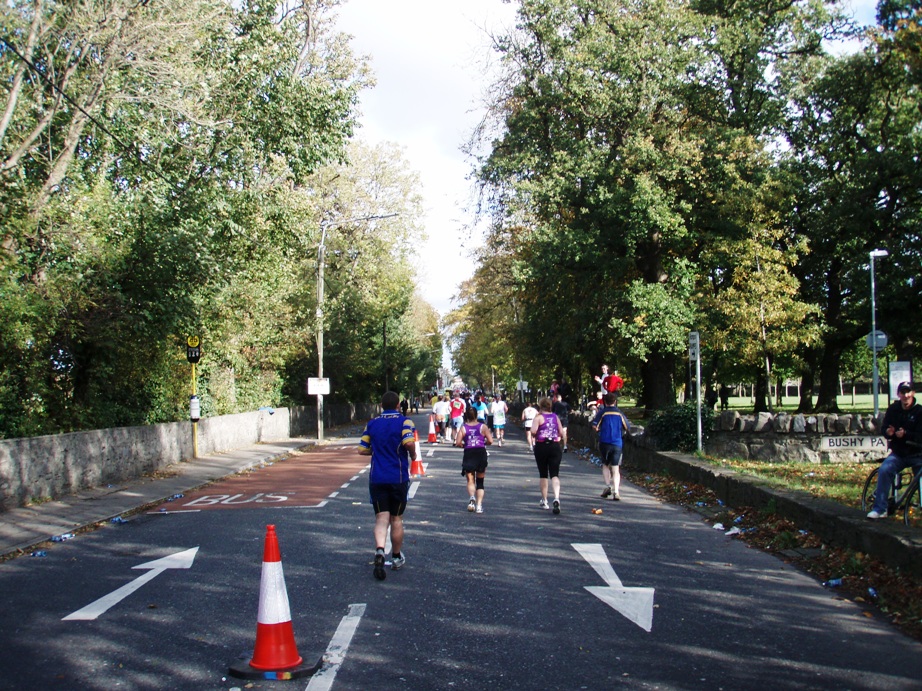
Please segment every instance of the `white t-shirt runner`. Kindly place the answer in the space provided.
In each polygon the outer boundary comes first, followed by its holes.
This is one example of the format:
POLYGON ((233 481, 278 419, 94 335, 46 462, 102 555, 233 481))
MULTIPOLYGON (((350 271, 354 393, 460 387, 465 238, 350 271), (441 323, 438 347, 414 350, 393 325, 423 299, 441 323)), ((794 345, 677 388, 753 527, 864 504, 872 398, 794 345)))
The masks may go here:
POLYGON ((523 414, 523 420, 525 429, 531 429, 534 419, 538 413, 537 409, 530 405, 524 409, 523 414))
POLYGON ((493 416, 493 422, 494 426, 500 425, 504 426, 506 423, 506 416, 507 406, 504 401, 494 401, 491 405, 491 412, 493 416))

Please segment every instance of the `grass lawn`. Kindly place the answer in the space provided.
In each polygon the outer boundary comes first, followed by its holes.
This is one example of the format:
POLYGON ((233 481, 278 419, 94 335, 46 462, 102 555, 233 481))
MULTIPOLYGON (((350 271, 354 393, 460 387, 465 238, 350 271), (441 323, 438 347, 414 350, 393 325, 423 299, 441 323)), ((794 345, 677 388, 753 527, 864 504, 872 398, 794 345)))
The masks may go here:
POLYGON ((859 509, 861 494, 867 475, 876 467, 876 463, 843 463, 809 464, 801 462, 795 463, 775 463, 745 460, 720 459, 706 456, 703 459, 714 465, 726 467, 758 477, 770 485, 781 488, 805 491, 816 497, 832 500, 859 509))
MULTIPOLYGON (((860 394, 856 395, 846 394, 837 397, 837 406, 842 413, 856 413, 869 415, 873 413, 873 397, 869 394, 860 394)), ((742 414, 753 414, 754 402, 753 398, 748 397, 730 397, 728 404, 730 410, 734 410, 742 414)), ((637 407, 634 399, 625 396, 619 400, 619 407, 626 412, 631 419, 640 422, 644 411, 637 407)), ((777 406, 773 398, 772 403, 775 412, 795 413, 799 404, 799 399, 795 396, 783 397, 781 406, 777 406)), ((881 412, 885 411, 890 402, 887 394, 883 393, 878 397, 878 408, 881 412)), ((719 404, 715 413, 720 412, 719 404)))

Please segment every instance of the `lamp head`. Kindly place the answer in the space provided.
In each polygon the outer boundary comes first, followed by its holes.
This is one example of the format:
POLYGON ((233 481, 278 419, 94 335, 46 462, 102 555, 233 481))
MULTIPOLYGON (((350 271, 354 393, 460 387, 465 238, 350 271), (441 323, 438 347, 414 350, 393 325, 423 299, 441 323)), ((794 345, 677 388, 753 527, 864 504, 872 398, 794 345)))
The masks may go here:
POLYGON ((889 252, 884 249, 875 249, 870 252, 870 257, 883 257, 888 256, 889 252))

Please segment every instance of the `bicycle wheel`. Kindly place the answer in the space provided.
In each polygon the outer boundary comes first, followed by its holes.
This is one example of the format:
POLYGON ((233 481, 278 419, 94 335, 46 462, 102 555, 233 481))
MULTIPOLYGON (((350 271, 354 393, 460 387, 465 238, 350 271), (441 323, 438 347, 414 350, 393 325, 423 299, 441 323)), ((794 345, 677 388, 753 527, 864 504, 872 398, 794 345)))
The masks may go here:
POLYGON ((864 486, 861 496, 861 510, 864 512, 869 512, 873 506, 874 498, 874 494, 876 490, 877 480, 877 476, 879 471, 879 467, 871 471, 866 480, 864 486))
POLYGON ((900 470, 894 478, 894 484, 890 499, 888 502, 888 513, 894 515, 903 509, 910 494, 915 488, 913 468, 909 467, 900 470))
POLYGON ((911 481, 910 488, 905 497, 903 508, 903 517, 905 525, 910 526, 917 524, 922 518, 922 492, 920 492, 920 487, 919 478, 917 477, 911 481))

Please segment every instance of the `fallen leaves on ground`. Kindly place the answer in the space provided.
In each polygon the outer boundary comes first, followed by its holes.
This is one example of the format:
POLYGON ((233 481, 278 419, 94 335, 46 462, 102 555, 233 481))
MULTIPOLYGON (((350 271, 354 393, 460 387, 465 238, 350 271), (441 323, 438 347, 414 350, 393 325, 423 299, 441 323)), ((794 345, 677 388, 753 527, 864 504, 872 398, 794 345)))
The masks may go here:
POLYGON ((922 578, 899 570, 865 554, 824 544, 817 535, 799 528, 795 523, 768 510, 757 510, 750 507, 728 507, 721 502, 713 491, 702 486, 651 473, 629 474, 630 481, 644 488, 653 495, 667 502, 684 506, 699 513, 714 524, 721 523, 727 531, 733 531, 733 537, 742 540, 752 547, 776 554, 785 561, 811 574, 824 583, 841 579, 841 584, 833 588, 838 594, 865 607, 864 616, 873 617, 877 614, 888 619, 905 633, 922 642, 922 578))

